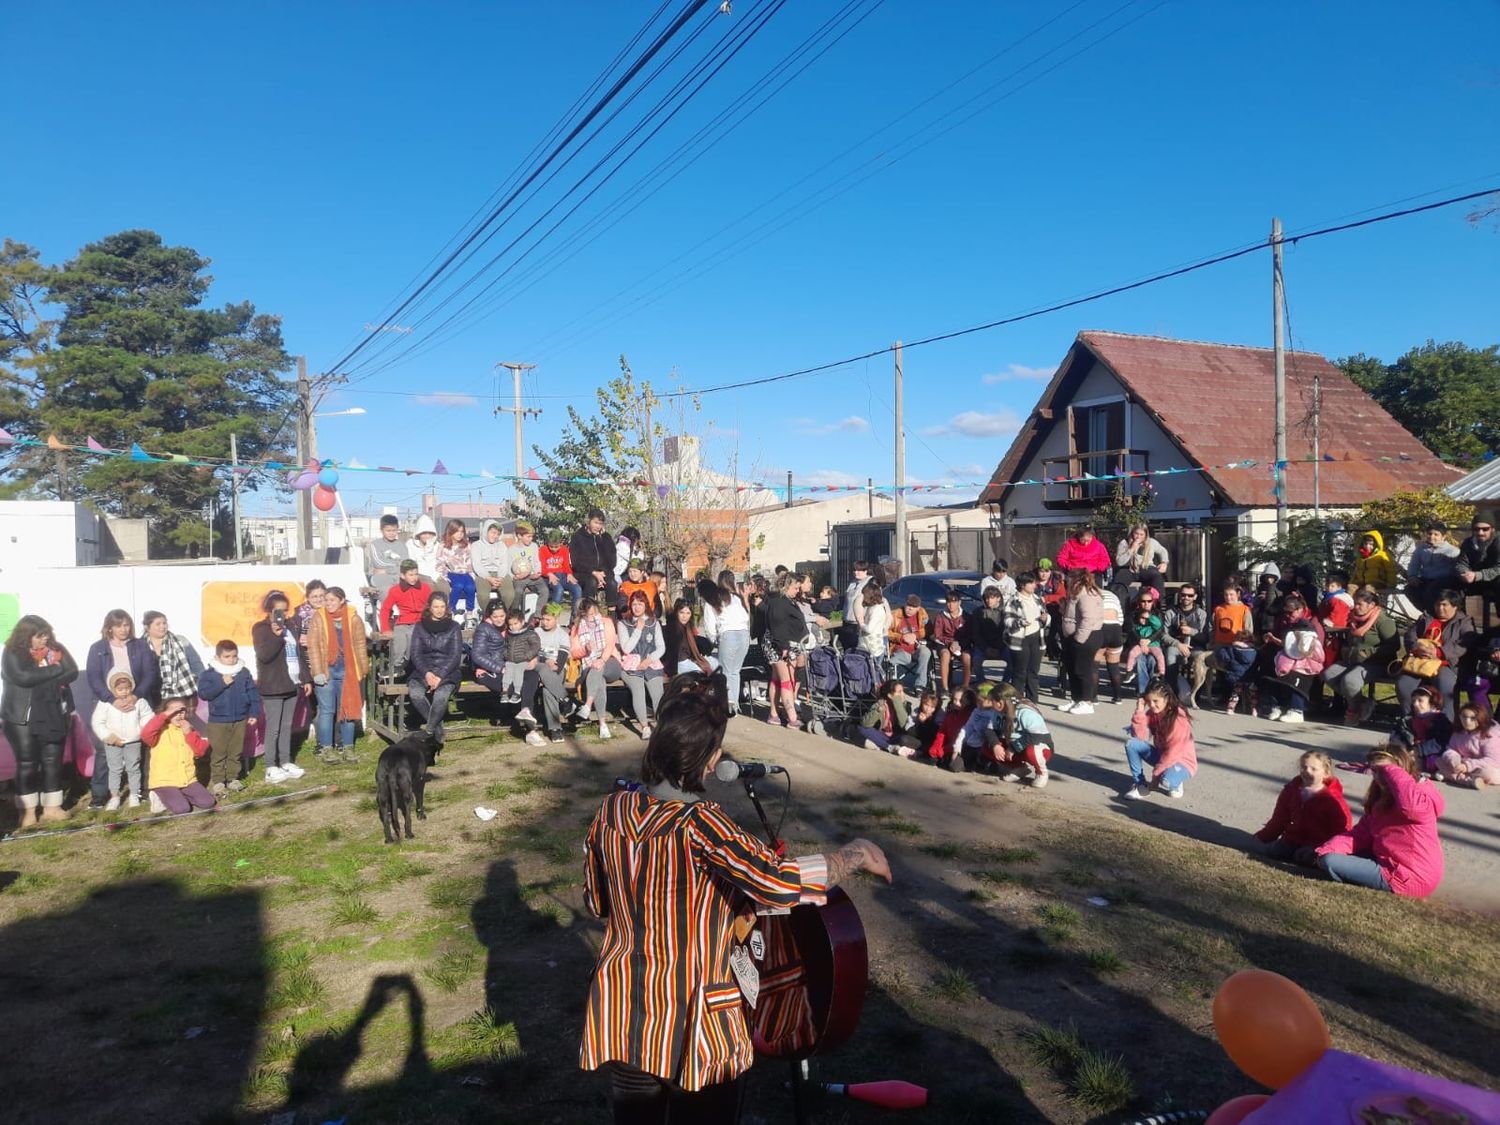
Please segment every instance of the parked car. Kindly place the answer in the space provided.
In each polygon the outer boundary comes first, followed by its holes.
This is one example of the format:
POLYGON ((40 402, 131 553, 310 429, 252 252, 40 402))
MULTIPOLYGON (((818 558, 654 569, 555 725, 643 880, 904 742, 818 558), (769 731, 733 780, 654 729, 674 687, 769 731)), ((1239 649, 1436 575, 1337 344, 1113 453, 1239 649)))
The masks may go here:
POLYGON ((912 594, 918 595, 931 618, 945 611, 947 594, 952 589, 957 589, 962 596, 962 604, 965 614, 982 603, 977 589, 982 576, 978 571, 936 571, 899 578, 885 588, 884 593, 893 612, 905 604, 906 598, 912 594))

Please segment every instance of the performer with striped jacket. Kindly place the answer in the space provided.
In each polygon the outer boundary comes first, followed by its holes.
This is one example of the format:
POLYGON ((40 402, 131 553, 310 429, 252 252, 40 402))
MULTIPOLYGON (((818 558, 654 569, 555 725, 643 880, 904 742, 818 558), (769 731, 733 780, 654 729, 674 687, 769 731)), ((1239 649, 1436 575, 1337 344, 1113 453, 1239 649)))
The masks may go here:
POLYGON ((756 908, 789 908, 800 903, 822 903, 827 889, 861 868, 891 881, 887 859, 876 845, 860 838, 830 853, 786 859, 738 827, 717 803, 703 796, 704 782, 720 759, 729 712, 723 674, 675 676, 667 685, 642 763, 644 787, 607 796, 588 833, 585 881, 586 901, 607 926, 588 1002, 579 1062, 584 1070, 609 1069, 615 1122, 730 1125, 739 1118, 740 1077, 753 1064, 754 1052, 743 1012, 744 994, 757 986, 745 980, 743 943, 752 930, 756 908))

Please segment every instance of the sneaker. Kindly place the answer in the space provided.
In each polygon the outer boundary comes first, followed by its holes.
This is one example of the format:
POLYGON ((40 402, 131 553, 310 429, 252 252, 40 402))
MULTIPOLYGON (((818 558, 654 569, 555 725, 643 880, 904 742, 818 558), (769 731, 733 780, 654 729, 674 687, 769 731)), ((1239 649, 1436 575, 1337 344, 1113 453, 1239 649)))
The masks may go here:
POLYGON ((227 787, 224 783, 220 782, 212 785, 212 793, 214 797, 221 798, 225 796, 228 791, 227 787))
POLYGON ((1058 712, 1071 713, 1078 701, 1066 700, 1055 704, 1058 712))
POLYGON ((590 705, 585 705, 577 710, 573 717, 579 723, 584 723, 590 721, 592 716, 590 705))
POLYGON ((141 798, 133 792, 127 799, 125 803, 127 808, 133 809, 138 808, 141 804, 141 798))
POLYGON ((881 751, 882 748, 872 740, 867 739, 863 741, 863 748, 867 750, 876 751, 881 751))
POLYGON ((554 744, 556 744, 564 742, 564 735, 559 731, 550 731, 547 736, 548 741, 554 744))
POLYGON ((899 757, 907 759, 914 758, 917 752, 916 749, 910 746, 902 745, 897 748, 896 752, 899 757))
POLYGON ((331 753, 328 749, 320 746, 314 746, 312 751, 315 759, 324 765, 333 764, 333 760, 330 755, 331 753))
POLYGON ((540 731, 533 729, 526 734, 524 740, 529 745, 535 747, 546 745, 546 740, 540 731))
POLYGON ((1071 708, 1070 713, 1074 715, 1091 715, 1095 713, 1095 704, 1085 701, 1080 701, 1071 708))
POLYGON ((1167 793, 1170 798, 1177 799, 1183 798, 1184 794, 1184 786, 1180 784, 1168 788, 1167 793))
POLYGON ((1282 717, 1284 713, 1283 708, 1274 705, 1266 717, 1268 721, 1279 721, 1282 717))
MULTIPOLYGON (((360 757, 355 747, 351 746, 341 750, 341 759, 344 764, 358 764, 360 757)), ((442 747, 443 740, 439 738, 436 740, 439 747, 442 747)))
POLYGON ((518 711, 514 717, 516 722, 533 724, 537 721, 529 708, 523 707, 518 711))
POLYGON ((652 735, 653 730, 650 724, 643 724, 640 731, 640 736, 642 740, 649 741, 652 735))
POLYGON ((104 809, 106 804, 106 799, 102 797, 92 797, 88 806, 90 810, 97 810, 104 809))
POLYGON ((1286 710, 1280 715, 1279 720, 1284 723, 1303 723, 1305 720, 1305 713, 1295 710, 1286 710))
POLYGON ((292 779, 298 779, 304 776, 306 771, 302 768, 294 763, 289 762, 284 766, 280 767, 285 777, 292 779))
POLYGON ((1022 774, 1016 770, 1010 769, 1002 769, 999 773, 999 780, 1006 783, 1018 783, 1022 778, 1022 774))
POLYGON ((599 738, 605 740, 611 739, 612 735, 606 723, 601 721, 599 725, 599 738))
POLYGON ((286 770, 281 767, 275 766, 270 766, 265 770, 264 779, 268 784, 280 784, 285 782, 289 778, 286 770))
POLYGON ((1049 773, 1043 772, 1034 777, 1031 782, 1032 788, 1039 788, 1046 787, 1049 781, 1049 773))
POLYGON ((1124 799, 1131 800, 1137 800, 1144 799, 1150 792, 1149 786, 1144 783, 1139 783, 1129 787, 1119 795, 1124 799))
POLYGON ((111 794, 104 806, 105 811, 114 811, 120 808, 121 804, 121 797, 116 794, 111 794))
POLYGON ((235 779, 228 783, 227 787, 230 792, 239 792, 245 789, 244 783, 237 779, 235 779))
POLYGON ((1227 713, 1232 714, 1236 712, 1238 708, 1240 700, 1240 693, 1237 691, 1232 691, 1227 699, 1225 707, 1227 713))
POLYGON ((165 807, 156 793, 153 791, 149 793, 149 811, 153 814, 160 814, 166 811, 165 807))

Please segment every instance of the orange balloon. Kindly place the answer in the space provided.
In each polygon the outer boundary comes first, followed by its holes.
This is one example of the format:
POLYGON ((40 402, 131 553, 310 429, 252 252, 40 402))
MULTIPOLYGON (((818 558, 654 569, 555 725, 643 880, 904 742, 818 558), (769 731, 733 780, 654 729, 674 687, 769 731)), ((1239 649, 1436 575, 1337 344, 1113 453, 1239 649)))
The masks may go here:
POLYGON ((1280 974, 1251 968, 1232 975, 1221 986, 1213 1002, 1213 1021, 1222 1046, 1232 1061, 1249 1077, 1267 1087, 1278 1090, 1312 1064, 1331 1046, 1327 1024, 1314 1001, 1301 987, 1280 974))
POLYGON ((1234 1098, 1220 1106, 1207 1120, 1205 1125, 1240 1125, 1250 1114, 1270 1100, 1270 1095, 1260 1094, 1249 1094, 1234 1098))

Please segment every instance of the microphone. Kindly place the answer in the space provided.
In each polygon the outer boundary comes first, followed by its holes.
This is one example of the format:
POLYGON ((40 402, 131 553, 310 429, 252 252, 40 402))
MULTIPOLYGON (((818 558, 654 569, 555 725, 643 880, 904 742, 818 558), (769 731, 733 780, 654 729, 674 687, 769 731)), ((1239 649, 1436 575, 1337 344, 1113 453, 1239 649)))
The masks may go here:
POLYGON ((720 761, 715 770, 715 777, 722 782, 730 782, 737 779, 749 781, 762 779, 768 775, 787 772, 783 766, 758 762, 741 764, 725 757, 720 761))

